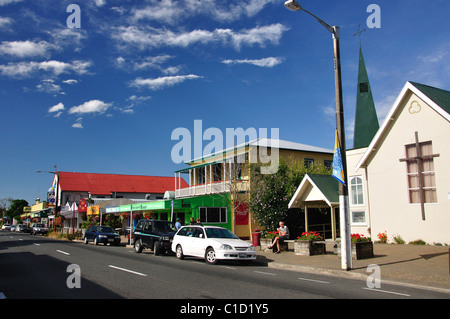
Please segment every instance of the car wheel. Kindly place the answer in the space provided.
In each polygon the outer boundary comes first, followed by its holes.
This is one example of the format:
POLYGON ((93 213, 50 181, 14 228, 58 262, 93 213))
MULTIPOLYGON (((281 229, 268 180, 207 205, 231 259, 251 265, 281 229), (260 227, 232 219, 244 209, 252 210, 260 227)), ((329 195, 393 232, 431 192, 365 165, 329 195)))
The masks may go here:
POLYGON ((141 239, 137 239, 134 244, 134 249, 136 253, 141 253, 143 249, 143 248, 142 244, 141 239))
POLYGON ((217 263, 217 261, 214 249, 210 247, 210 248, 207 249, 205 255, 205 260, 207 263, 212 265, 217 263))
POLYGON ((87 237, 85 235, 84 239, 84 243, 87 244, 88 244, 89 241, 87 237))
POLYGON ((153 252, 154 250, 154 255, 156 256, 160 255, 160 243, 159 241, 155 241, 154 243, 153 252))
POLYGON ((184 257, 183 251, 181 245, 177 245, 176 250, 176 257, 181 260, 185 258, 184 257))

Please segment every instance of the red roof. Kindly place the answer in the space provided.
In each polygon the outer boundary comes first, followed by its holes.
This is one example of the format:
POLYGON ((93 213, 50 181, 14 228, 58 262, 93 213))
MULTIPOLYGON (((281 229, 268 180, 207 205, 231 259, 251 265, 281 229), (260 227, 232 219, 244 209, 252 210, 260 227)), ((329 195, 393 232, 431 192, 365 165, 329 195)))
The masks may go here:
MULTIPOLYGON (((59 172, 59 184, 62 191, 78 191, 89 192, 94 195, 109 195, 114 192, 127 193, 158 193, 162 194, 166 191, 175 191, 175 177, 148 176, 136 175, 101 174, 97 173, 86 173, 64 172, 59 172)), ((181 179, 181 188, 189 187, 185 180, 181 179)))

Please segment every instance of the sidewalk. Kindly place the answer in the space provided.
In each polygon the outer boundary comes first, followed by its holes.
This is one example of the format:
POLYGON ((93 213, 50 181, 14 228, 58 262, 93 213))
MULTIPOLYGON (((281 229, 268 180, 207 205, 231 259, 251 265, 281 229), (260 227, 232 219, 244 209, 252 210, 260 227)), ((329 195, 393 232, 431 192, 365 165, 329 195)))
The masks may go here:
POLYGON ((379 265, 381 271, 381 283, 385 282, 398 283, 404 285, 417 285, 429 288, 450 293, 449 252, 449 247, 441 246, 402 245, 374 243, 374 258, 362 260, 353 260, 353 269, 350 271, 341 270, 341 258, 333 253, 333 243, 327 243, 327 251, 326 255, 314 256, 298 256, 292 251, 283 252, 280 254, 260 250, 260 247, 256 247, 258 255, 257 262, 265 264, 269 267, 327 275, 346 277, 365 280, 373 272, 367 272, 367 266, 373 264, 379 265))

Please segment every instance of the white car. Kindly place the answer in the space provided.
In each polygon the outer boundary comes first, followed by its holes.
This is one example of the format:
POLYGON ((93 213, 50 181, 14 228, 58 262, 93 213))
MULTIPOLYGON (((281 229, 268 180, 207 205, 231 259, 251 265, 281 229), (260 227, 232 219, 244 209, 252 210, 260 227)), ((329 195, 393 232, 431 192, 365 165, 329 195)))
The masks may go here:
POLYGON ((256 259, 256 252, 253 245, 240 239, 233 233, 226 228, 213 226, 190 225, 188 226, 183 226, 174 236, 171 247, 172 251, 175 252, 177 258, 182 259, 186 256, 190 256, 204 258, 207 263, 214 264, 219 260, 236 260, 247 261, 256 259))

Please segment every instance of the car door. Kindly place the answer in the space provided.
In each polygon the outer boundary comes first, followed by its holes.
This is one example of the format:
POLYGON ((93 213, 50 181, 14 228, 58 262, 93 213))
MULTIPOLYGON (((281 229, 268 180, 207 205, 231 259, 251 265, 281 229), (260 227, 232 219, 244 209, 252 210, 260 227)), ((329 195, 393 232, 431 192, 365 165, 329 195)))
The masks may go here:
POLYGON ((183 233, 185 234, 182 238, 180 242, 181 245, 183 250, 184 255, 195 256, 194 251, 195 251, 193 245, 193 240, 195 229, 195 227, 186 227, 186 231, 183 233))
POLYGON ((203 257, 204 256, 206 247, 205 246, 206 240, 204 232, 202 228, 200 227, 194 227, 193 236, 191 239, 192 254, 199 257, 203 257))
POLYGON ((153 248, 153 242, 151 234, 152 232, 152 226, 153 226, 151 221, 148 221, 144 223, 144 224, 141 231, 142 233, 141 238, 143 243, 145 247, 153 248))

